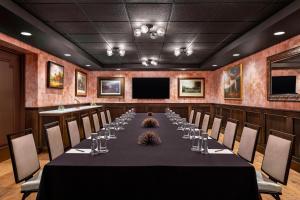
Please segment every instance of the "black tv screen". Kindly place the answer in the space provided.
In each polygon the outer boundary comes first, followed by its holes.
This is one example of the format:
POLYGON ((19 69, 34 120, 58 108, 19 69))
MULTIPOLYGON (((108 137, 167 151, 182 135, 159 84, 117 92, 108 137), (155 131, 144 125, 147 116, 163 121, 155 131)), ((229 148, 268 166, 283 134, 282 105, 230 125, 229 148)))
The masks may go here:
POLYGON ((296 92, 296 76, 273 76, 272 79, 272 94, 295 94, 296 92))
POLYGON ((132 98, 135 99, 169 99, 170 82, 169 78, 133 78, 132 81, 132 98))

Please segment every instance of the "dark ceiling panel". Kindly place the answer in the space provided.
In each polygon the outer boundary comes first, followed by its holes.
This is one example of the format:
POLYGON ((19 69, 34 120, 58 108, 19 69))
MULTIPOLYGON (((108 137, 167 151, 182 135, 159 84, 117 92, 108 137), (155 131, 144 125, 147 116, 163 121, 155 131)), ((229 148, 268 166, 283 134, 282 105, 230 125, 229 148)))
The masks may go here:
POLYGON ((241 33, 248 30, 249 29, 255 25, 257 23, 251 22, 170 22, 169 28, 167 33, 172 33, 170 34, 177 33, 241 33))
POLYGON ((197 37, 197 34, 167 34, 166 37, 165 41, 168 42, 190 42, 194 41, 197 37))
POLYGON ((69 34, 83 34, 98 33, 98 32, 90 22, 57 22, 55 23, 50 23, 50 27, 51 26, 57 30, 62 33, 69 34))
POLYGON ((78 7, 74 4, 24 4, 25 9, 26 8, 31 12, 44 21, 50 21, 48 22, 59 21, 87 21, 87 19, 85 16, 78 7))
POLYGON ((129 22, 94 22, 95 25, 97 29, 100 33, 132 33, 132 29, 129 22))
POLYGON ((128 12, 130 20, 135 21, 148 22, 167 21, 169 20, 169 17, 171 10, 172 5, 170 4, 128 4, 127 7, 128 12))
POLYGON ((95 21, 128 21, 128 18, 125 10, 125 6, 122 4, 80 4, 80 5, 88 16, 89 16, 90 20, 95 21))
POLYGON ((117 34, 119 33, 114 34, 110 33, 111 34, 102 34, 102 35, 106 42, 131 42, 133 41, 133 37, 132 34, 117 34))
POLYGON ((68 35, 72 40, 79 43, 90 42, 105 42, 99 34, 71 34, 69 35, 68 35))
MULTIPOLYGON (((290 3, 293 0, 232 0, 228 1, 208 0, 203 1, 197 0, 22 0, 14 0, 20 5, 49 25, 64 36, 105 65, 104 67, 144 67, 140 64, 142 57, 157 57, 160 63, 156 68, 176 68, 189 66, 198 69, 208 69, 212 62, 217 62, 222 66, 223 61, 233 60, 225 57, 239 50, 242 55, 258 49, 264 43, 262 40, 282 41, 282 39, 273 38, 255 39, 247 43, 247 48, 241 49, 229 49, 224 55, 214 58, 220 51, 241 38, 243 34, 252 29, 290 3), (132 32, 143 24, 150 24, 163 28, 166 32, 165 36, 152 40, 148 34, 144 34, 140 37, 135 37, 132 32), (110 57, 105 54, 108 47, 118 47, 126 49, 126 55, 122 57, 114 55, 110 57), (175 58, 174 49, 183 47, 190 47, 194 50, 192 56, 181 55, 175 58)), ((290 29, 289 25, 281 24, 278 28, 290 29)))

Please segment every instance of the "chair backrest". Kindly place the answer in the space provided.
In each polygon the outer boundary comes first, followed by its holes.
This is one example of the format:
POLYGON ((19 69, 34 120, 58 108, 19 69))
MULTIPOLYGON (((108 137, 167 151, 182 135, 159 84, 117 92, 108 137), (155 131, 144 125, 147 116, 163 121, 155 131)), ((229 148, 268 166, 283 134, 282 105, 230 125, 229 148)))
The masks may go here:
POLYGON ((261 127, 253 124, 247 123, 245 123, 242 133, 240 141, 238 152, 237 152, 239 156, 251 163, 253 163, 254 158, 257 144, 258 136, 259 132, 261 127))
POLYGON ((69 139, 71 147, 73 147, 78 144, 80 143, 80 135, 78 125, 76 118, 71 118, 66 120, 68 133, 69 137, 69 139))
POLYGON ((103 128, 106 124, 107 126, 106 116, 105 118, 105 114, 102 110, 102 112, 100 112, 100 115, 103 128))
POLYGON ((210 137, 211 137, 216 140, 220 139, 219 138, 219 135, 222 122, 222 117, 220 116, 215 116, 214 119, 211 131, 211 133, 210 137))
POLYGON ((195 126, 198 128, 200 124, 201 114, 201 112, 197 112, 196 115, 195 122, 195 126))
POLYGON ((268 175, 270 179, 279 182, 283 184, 287 184, 288 177, 292 156, 292 148, 294 140, 294 136, 293 135, 278 131, 274 130, 270 130, 270 132, 266 146, 264 157, 262 163, 262 168, 261 166, 262 171, 268 175))
POLYGON ((194 112, 194 110, 191 110, 189 117, 189 121, 187 122, 192 123, 193 122, 194 112))
POLYGON ((111 117, 110 110, 106 110, 106 111, 108 122, 110 125, 112 122, 112 118, 111 117))
POLYGON ((233 150, 235 141, 235 139, 237 131, 238 124, 238 120, 232 119, 228 119, 226 125, 224 133, 224 137, 223 144, 230 149, 233 150))
POLYGON ((90 117, 88 113, 85 114, 81 116, 83 128, 84 134, 86 139, 90 137, 92 132, 92 128, 90 120, 90 117))
POLYGON ((40 165, 36 148, 33 135, 32 133, 32 129, 27 129, 24 131, 15 133, 7 135, 7 138, 10 152, 11 158, 14 174, 15 182, 18 183, 24 180, 26 180, 32 177, 34 173, 35 173, 40 169, 40 165))
POLYGON ((93 122, 95 130, 95 132, 99 132, 100 130, 100 124, 99 117, 97 112, 93 113, 92 114, 93 122))
POLYGON ((64 147, 62 139, 61 130, 58 122, 52 122, 54 123, 46 124, 44 126, 45 128, 46 138, 48 149, 49 155, 49 159, 52 160, 64 153, 64 147))
POLYGON ((205 114, 203 120, 201 130, 204 130, 202 131, 207 132, 210 119, 210 114, 205 114))

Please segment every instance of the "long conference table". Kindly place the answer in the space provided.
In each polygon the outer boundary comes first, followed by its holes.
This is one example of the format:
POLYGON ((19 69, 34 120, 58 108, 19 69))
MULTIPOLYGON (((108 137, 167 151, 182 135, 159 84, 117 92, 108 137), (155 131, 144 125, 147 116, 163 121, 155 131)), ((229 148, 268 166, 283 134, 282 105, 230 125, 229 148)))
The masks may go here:
MULTIPOLYGON (((44 168, 37 200, 98 199, 139 199, 143 200, 147 199, 151 200, 158 199, 192 199, 215 200, 227 199, 230 200, 252 200, 259 199, 255 171, 254 167, 234 154, 222 153, 213 153, 206 155, 190 151, 191 141, 182 139, 182 132, 176 131, 177 127, 170 122, 163 113, 157 113, 153 115, 160 123, 160 127, 152 130, 158 133, 162 139, 162 144, 155 146, 143 146, 137 144, 137 139, 139 135, 147 130, 141 127, 141 122, 147 117, 147 113, 139 113, 125 128, 125 130, 118 132, 117 139, 108 141, 109 153, 93 156, 86 153, 66 153, 48 163, 44 168)), ((222 145, 212 139, 208 139, 208 145, 210 149, 227 149, 222 145)), ((74 148, 81 149, 90 149, 91 140, 85 139, 74 148)))

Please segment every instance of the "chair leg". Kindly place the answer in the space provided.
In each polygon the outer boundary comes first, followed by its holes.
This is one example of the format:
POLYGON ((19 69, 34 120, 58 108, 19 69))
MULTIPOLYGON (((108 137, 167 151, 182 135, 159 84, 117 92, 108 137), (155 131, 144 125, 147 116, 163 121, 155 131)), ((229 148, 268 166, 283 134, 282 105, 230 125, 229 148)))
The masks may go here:
POLYGON ((30 192, 25 192, 24 194, 23 192, 22 200, 25 200, 30 194, 30 192))
POLYGON ((276 200, 280 200, 280 195, 278 194, 272 194, 272 195, 276 200))

